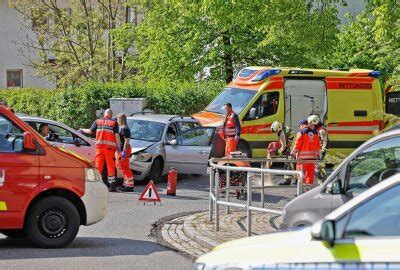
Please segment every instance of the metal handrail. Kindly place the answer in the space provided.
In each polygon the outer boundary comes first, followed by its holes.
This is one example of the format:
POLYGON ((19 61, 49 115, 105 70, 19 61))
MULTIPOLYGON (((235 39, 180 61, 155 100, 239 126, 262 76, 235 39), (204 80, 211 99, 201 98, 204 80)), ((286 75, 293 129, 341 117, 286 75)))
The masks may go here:
POLYGON ((231 162, 238 161, 246 161, 251 162, 264 161, 278 161, 275 159, 257 159, 243 158, 219 159, 213 158, 209 160, 210 168, 211 166, 210 179, 210 190, 209 195, 210 199, 209 206, 209 220, 212 221, 214 214, 213 215, 215 207, 215 230, 219 232, 219 206, 222 205, 226 206, 226 214, 230 211, 229 207, 233 207, 237 208, 246 209, 247 213, 247 235, 251 236, 251 212, 255 211, 280 215, 282 212, 275 209, 264 208, 264 192, 265 186, 264 179, 264 174, 275 175, 289 175, 298 177, 297 186, 297 195, 301 194, 303 190, 303 174, 301 171, 289 170, 282 170, 263 168, 263 162, 262 164, 262 168, 240 167, 225 165, 219 165, 214 162, 223 161, 231 162), (235 188, 243 190, 244 186, 230 186, 230 171, 250 172, 255 173, 261 173, 261 207, 252 206, 252 195, 253 189, 252 182, 250 178, 250 174, 247 174, 247 199, 246 204, 234 203, 229 201, 230 190, 235 188), (220 190, 220 185, 219 172, 216 170, 222 170, 226 171, 226 188, 223 189, 226 193, 225 201, 220 200, 219 196, 220 190))

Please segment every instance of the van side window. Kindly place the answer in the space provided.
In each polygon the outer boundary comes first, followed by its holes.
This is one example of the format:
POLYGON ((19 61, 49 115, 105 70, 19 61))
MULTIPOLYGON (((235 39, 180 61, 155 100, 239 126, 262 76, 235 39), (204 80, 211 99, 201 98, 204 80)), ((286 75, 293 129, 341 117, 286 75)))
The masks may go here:
POLYGON ((347 192, 352 192, 359 193, 367 189, 400 171, 400 138, 389 138, 379 142, 369 147, 355 157, 348 164, 346 172, 347 192))
MULTIPOLYGON (((262 94, 253 105, 254 106, 251 107, 256 109, 256 119, 258 119, 273 115, 277 113, 279 105, 279 92, 268 92, 262 94)), ((246 119, 246 120, 250 120, 249 114, 248 116, 247 114, 246 119)))
POLYGON ((1 153, 8 152, 21 152, 23 148, 23 133, 21 129, 19 128, 13 123, 12 122, 2 115, 0 115, 0 151, 1 153))

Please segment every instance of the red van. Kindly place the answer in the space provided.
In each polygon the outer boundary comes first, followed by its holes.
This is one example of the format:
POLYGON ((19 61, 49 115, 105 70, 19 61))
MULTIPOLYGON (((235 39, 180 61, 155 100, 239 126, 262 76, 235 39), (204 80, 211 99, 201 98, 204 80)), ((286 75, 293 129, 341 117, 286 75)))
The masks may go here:
POLYGON ((100 221, 105 217, 108 197, 108 190, 101 180, 101 176, 89 161, 78 155, 63 148, 52 146, 27 124, 21 120, 6 107, 0 105, 0 233, 12 238, 26 237, 39 247, 49 248, 64 247, 74 240, 78 232, 80 225, 90 225, 100 221))

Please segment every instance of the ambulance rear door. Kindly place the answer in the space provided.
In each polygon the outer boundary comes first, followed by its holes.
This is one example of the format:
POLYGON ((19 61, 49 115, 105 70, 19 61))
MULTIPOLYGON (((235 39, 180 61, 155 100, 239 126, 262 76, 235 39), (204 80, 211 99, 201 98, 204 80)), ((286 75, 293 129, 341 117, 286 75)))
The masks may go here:
POLYGON ((299 121, 306 118, 311 114, 318 114, 323 121, 325 115, 327 106, 326 103, 326 87, 325 82, 321 79, 303 79, 291 78, 285 80, 284 86, 285 96, 285 124, 295 130, 297 130, 298 124, 299 121))
POLYGON ((400 91, 395 91, 397 92, 390 92, 386 94, 386 113, 395 115, 400 117, 400 91))

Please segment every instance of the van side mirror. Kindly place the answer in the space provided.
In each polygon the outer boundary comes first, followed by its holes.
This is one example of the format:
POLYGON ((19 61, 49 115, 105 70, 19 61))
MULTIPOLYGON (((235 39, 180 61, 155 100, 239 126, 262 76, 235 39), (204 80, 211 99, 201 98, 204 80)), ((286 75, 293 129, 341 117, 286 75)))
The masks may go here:
POLYGON ((249 118, 253 120, 256 119, 256 108, 251 108, 249 112, 249 118))
POLYGON ((24 150, 35 151, 37 149, 35 137, 34 139, 33 135, 29 132, 24 132, 23 135, 23 146, 24 150))
POLYGON ((338 180, 336 180, 327 184, 326 189, 326 193, 337 195, 338 194, 343 194, 344 192, 342 184, 342 182, 339 178, 338 180))
POLYGON ((332 220, 321 220, 313 225, 311 229, 311 234, 312 238, 316 240, 320 240, 326 242, 331 247, 333 247, 335 243, 335 222, 332 220))

